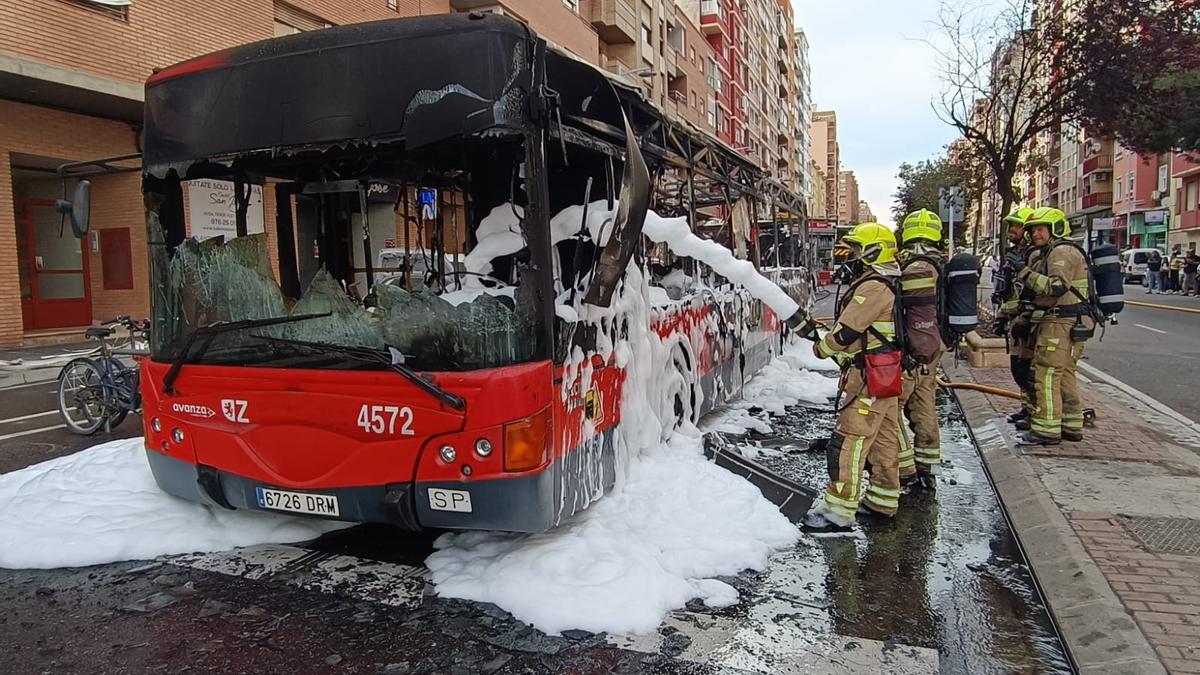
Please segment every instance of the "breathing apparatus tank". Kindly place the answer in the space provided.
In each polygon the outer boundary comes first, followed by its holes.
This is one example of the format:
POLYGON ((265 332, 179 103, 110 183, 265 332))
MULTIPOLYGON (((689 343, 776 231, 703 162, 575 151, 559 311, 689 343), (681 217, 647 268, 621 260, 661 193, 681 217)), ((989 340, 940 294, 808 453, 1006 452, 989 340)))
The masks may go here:
POLYGON ((979 281, 979 271, 975 257, 969 253, 964 252, 953 256, 943 266, 941 279, 943 314, 943 341, 948 347, 956 344, 960 338, 976 328, 978 322, 977 311, 977 292, 979 281))
POLYGON ((1123 287, 1123 275, 1121 269, 1119 252, 1114 245, 1103 245, 1093 249, 1090 256, 1090 266, 1095 288, 1095 300, 1101 312, 1115 324, 1115 315, 1121 312, 1124 306, 1123 287))

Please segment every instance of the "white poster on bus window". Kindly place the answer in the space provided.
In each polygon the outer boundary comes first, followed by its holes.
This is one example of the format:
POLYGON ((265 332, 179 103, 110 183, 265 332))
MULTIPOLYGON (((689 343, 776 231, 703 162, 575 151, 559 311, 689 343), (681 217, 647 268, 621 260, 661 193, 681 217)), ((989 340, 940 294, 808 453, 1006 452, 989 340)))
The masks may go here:
MULTIPOLYGON (((184 182, 186 189, 190 231, 190 236, 200 240, 223 235, 227 240, 236 237, 235 196, 235 184, 231 181, 204 179, 199 179, 184 182)), ((248 234, 264 233, 264 214, 262 186, 252 184, 246 218, 248 234)))

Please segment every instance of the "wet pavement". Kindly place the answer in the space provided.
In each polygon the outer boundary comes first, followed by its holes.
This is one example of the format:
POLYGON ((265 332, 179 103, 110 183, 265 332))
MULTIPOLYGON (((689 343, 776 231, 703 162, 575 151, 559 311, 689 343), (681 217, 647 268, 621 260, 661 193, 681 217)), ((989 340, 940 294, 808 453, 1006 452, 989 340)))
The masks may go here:
MULTIPOLYGON (((0 572, 0 672, 442 673, 928 673, 1057 673, 1071 670, 952 400, 941 399, 946 480, 936 494, 923 491, 905 496, 895 522, 865 521, 865 538, 804 536, 794 549, 775 554, 767 571, 722 578, 740 590, 743 602, 720 611, 695 603, 670 615, 656 635, 614 636, 570 631, 562 636, 545 636, 491 605, 435 598, 422 565, 437 533, 411 535, 372 525, 341 531, 300 547, 278 546, 66 570, 0 572)), ((772 421, 776 434, 742 440, 762 462, 805 484, 824 485, 824 457, 807 451, 808 441, 826 434, 834 417, 829 409, 799 407, 772 421)))
MULTIPOLYGON (((828 629, 839 634, 938 650, 941 673, 1071 673, 1070 664, 970 439, 962 415, 952 398, 939 391, 944 467, 942 481, 936 493, 920 489, 902 497, 900 510, 895 519, 860 518, 866 538, 808 537, 793 551, 778 555, 774 562, 794 570, 809 594, 828 602, 828 629)), ((835 420, 831 410, 812 409, 773 422, 777 436, 752 440, 766 448, 759 461, 804 485, 823 486, 827 476, 823 454, 807 452, 807 440, 825 436, 835 420), (782 446, 780 455, 772 451, 772 446, 782 446)))

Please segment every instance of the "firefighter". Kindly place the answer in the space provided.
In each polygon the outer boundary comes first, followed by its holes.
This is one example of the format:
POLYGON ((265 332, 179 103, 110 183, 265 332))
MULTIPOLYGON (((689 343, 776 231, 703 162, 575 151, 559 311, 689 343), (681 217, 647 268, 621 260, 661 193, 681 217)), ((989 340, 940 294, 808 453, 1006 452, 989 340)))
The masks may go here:
POLYGON ((904 386, 899 405, 913 433, 911 446, 901 420, 899 464, 902 484, 906 487, 918 484, 931 488, 935 486, 935 476, 941 469, 940 437, 936 404, 936 368, 945 349, 940 334, 940 317, 938 313, 938 291, 941 257, 942 222, 936 214, 924 208, 907 215, 902 223, 901 239, 903 247, 899 254, 901 270, 901 295, 906 315, 906 329, 910 355, 918 361, 904 375, 904 386))
POLYGON ((1022 395, 1021 407, 1018 411, 1007 416, 1007 422, 1016 424, 1018 429, 1029 429, 1029 410, 1034 406, 1034 393, 1032 375, 1033 346, 1030 339, 1032 306, 1020 301, 1014 284, 1016 275, 1024 268, 1029 248, 1028 236, 1024 228, 1025 221, 1034 209, 1026 207, 1016 210, 1004 218, 1008 228, 1009 247, 994 282, 993 304, 997 305, 996 319, 992 330, 998 335, 1006 337, 1010 353, 1010 372, 1022 395))
POLYGON ((878 398, 871 395, 867 385, 868 355, 884 356, 898 349, 895 334, 895 282, 900 273, 896 258, 896 237, 887 227, 877 223, 864 223, 856 226, 841 242, 850 251, 846 264, 855 279, 838 304, 836 321, 828 333, 814 343, 814 353, 820 358, 833 358, 841 367, 839 418, 826 450, 830 480, 824 498, 806 516, 803 526, 806 531, 850 532, 861 503, 870 513, 891 517, 897 511, 900 485, 897 460, 899 423, 898 412, 899 381, 892 396, 878 398), (870 467, 870 480, 864 496, 860 476, 868 463, 870 467))
POLYGON ((1082 251, 1066 240, 1070 233, 1069 221, 1060 209, 1044 207, 1034 210, 1025 220, 1024 227, 1029 234, 1031 250, 1027 264, 1018 274, 1016 280, 1033 306, 1031 317, 1032 324, 1034 405, 1030 412, 1030 429, 1022 433, 1020 443, 1027 445, 1056 445, 1063 439, 1074 441, 1083 440, 1082 404, 1076 382, 1076 363, 1082 355, 1085 340, 1094 324, 1087 310, 1090 299, 1088 262, 1082 251))

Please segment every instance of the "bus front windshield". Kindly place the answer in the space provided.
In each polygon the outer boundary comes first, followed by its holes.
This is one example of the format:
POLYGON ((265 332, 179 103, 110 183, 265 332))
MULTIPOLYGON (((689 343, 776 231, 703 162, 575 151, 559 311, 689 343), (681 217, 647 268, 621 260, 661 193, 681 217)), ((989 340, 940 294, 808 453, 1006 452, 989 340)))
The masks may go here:
POLYGON ((438 158, 426 158, 418 175, 410 169, 412 161, 389 163, 360 157, 334 164, 324 159, 306 165, 293 159, 276 171, 269 165, 215 177, 180 179, 173 169, 163 177, 145 176, 145 188, 151 249, 152 301, 152 356, 159 361, 179 358, 196 329, 224 322, 289 318, 273 325, 223 331, 190 342, 188 363, 305 368, 365 368, 379 365, 332 348, 378 349, 419 371, 463 371, 517 364, 549 358, 546 318, 539 309, 550 279, 531 262, 518 169, 522 152, 518 144, 509 148, 457 152, 455 166, 439 165, 438 158))

